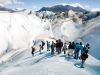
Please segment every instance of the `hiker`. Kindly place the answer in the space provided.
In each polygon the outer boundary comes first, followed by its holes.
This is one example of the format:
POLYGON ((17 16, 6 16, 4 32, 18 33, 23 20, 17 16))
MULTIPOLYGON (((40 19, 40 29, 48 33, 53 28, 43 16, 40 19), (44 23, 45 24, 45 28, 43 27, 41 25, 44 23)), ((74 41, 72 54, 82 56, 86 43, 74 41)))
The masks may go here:
POLYGON ((47 51, 50 51, 50 46, 51 48, 50 44, 51 43, 47 41, 47 51))
POLYGON ((78 59, 79 55, 79 52, 81 48, 80 43, 76 43, 75 48, 75 54, 74 58, 77 59, 78 59))
POLYGON ((56 40, 56 45, 55 43, 56 51, 57 53, 58 51, 58 40, 56 40))
POLYGON ((85 51, 80 57, 81 61, 82 59, 80 68, 84 68, 84 64, 86 60, 88 57, 88 51, 85 51))
POLYGON ((55 43, 52 41, 51 48, 51 54, 54 54, 55 43))
POLYGON ((41 44, 39 46, 40 48, 39 51, 41 55, 41 50, 43 49, 41 44))
POLYGON ((63 46, 63 41, 62 43, 61 39, 59 39, 58 44, 58 54, 62 53, 61 52, 61 50, 63 46))
POLYGON ((75 47, 75 44, 76 43, 72 42, 72 47, 71 47, 74 51, 75 47))
POLYGON ((32 48, 32 56, 34 56, 35 48, 34 46, 30 47, 32 48))
POLYGON ((33 40, 33 45, 36 45, 36 40, 33 40))
POLYGON ((64 53, 65 55, 66 53, 67 47, 67 43, 64 43, 63 49, 64 53))
POLYGON ((45 42, 44 41, 40 41, 42 42, 41 48, 42 46, 42 51, 44 48, 45 42))

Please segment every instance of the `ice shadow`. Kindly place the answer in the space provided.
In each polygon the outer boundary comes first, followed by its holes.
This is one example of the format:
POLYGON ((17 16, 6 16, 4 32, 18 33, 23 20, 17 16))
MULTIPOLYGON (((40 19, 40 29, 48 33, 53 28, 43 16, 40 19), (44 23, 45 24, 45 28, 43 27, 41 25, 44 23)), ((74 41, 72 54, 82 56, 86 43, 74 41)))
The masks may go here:
POLYGON ((73 57, 71 56, 66 55, 62 55, 59 57, 64 57, 66 59, 64 60, 71 61, 73 60, 73 57))
POLYGON ((34 60, 32 64, 36 64, 43 60, 43 59, 52 58, 54 56, 50 54, 52 53, 48 52, 50 53, 47 53, 42 56, 38 59, 34 60))
MULTIPOLYGON (((85 63, 84 65, 84 69, 85 69, 95 75, 100 75, 100 64, 99 66, 95 65, 90 64, 92 65, 85 63)), ((81 62, 77 62, 73 64, 75 65, 74 66, 78 68, 80 68, 81 64, 81 62)))
POLYGON ((75 62, 74 65, 75 67, 80 68, 81 64, 81 62, 75 62))

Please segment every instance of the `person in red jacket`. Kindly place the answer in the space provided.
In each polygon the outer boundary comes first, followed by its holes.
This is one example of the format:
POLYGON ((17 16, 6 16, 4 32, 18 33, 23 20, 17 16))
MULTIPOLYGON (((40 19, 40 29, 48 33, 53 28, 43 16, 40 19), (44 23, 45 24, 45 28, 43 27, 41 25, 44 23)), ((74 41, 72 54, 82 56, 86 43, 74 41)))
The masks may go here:
POLYGON ((88 57, 88 51, 85 51, 82 55, 81 53, 80 59, 82 60, 80 68, 84 68, 84 64, 86 60, 88 57))

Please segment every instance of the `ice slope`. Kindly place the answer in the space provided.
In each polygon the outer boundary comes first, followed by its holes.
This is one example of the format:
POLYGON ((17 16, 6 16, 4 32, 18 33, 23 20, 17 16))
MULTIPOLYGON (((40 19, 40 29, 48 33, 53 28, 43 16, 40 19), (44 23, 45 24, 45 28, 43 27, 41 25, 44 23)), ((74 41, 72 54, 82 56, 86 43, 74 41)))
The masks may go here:
POLYGON ((100 32, 100 16, 98 17, 88 21, 86 25, 83 30, 83 31, 82 35, 83 33, 82 38, 84 42, 89 42, 91 46, 90 50, 90 54, 94 56, 95 57, 100 60, 100 53, 99 55, 100 51, 100 46, 99 48, 100 44, 100 34, 99 36, 100 32))
POLYGON ((3 52, 7 50, 16 49, 22 48, 26 47, 26 48, 30 46, 33 39, 38 35, 43 32, 43 28, 41 24, 41 19, 37 17, 34 13, 29 15, 27 13, 21 12, 10 13, 8 12, 3 11, 1 12, 0 13, 0 55, 4 54, 3 52))
MULTIPOLYGON (((33 14, 31 15, 27 15, 27 13, 21 13, 23 12, 16 13, 12 13, 4 12, 0 14, 1 17, 0 20, 1 28, 0 33, 1 31, 0 35, 2 35, 3 40, 0 45, 1 48, 7 48, 3 50, 5 50, 8 48, 9 48, 10 43, 12 48, 13 46, 13 50, 10 51, 6 54, 0 58, 0 75, 23 75, 21 74, 28 75, 64 75, 82 75, 80 74, 89 75, 99 75, 100 73, 100 61, 97 60, 91 56, 89 56, 89 58, 86 62, 86 67, 87 68, 83 69, 78 68, 80 64, 80 62, 79 60, 75 60, 72 58, 62 54, 60 55, 51 56, 50 53, 51 52, 44 51, 46 50, 46 46, 45 49, 41 55, 40 55, 38 50, 39 50, 38 46, 36 46, 37 50, 36 48, 35 56, 33 58, 31 54, 31 49, 30 47, 31 43, 30 43, 33 39, 38 38, 36 39, 41 39, 46 38, 44 40, 50 39, 48 37, 50 33, 47 31, 43 32, 43 29, 44 25, 49 24, 50 24, 49 22, 45 23, 46 22, 41 22, 41 19, 40 19, 33 14), (4 17, 5 15, 6 17, 6 18, 4 17)), ((63 34, 66 35, 70 34, 75 36, 71 37, 73 36, 68 37, 73 39, 77 34, 73 34, 76 32, 79 32, 76 24, 65 22, 63 25, 59 25, 63 23, 60 23, 58 26, 60 27, 57 27, 58 29, 55 29, 55 32, 60 33, 58 34, 60 35, 56 34, 58 38, 61 38, 61 34, 64 32, 63 29, 64 28, 66 29, 67 27, 66 33, 63 34), (57 30, 59 29, 61 30, 59 31, 57 30), (73 32, 70 31, 73 30, 73 32), (68 32, 69 30, 69 34, 68 32), (62 31, 61 29, 62 28, 62 31)))
MULTIPOLYGON (((6 62, 2 62, 4 63, 0 65, 0 75, 23 75, 21 74, 26 75, 99 75, 100 73, 100 61, 99 61, 90 55, 89 56, 89 57, 86 62, 85 67, 86 68, 81 69, 80 67, 79 69, 80 61, 81 60, 75 60, 71 57, 67 57, 69 56, 63 54, 63 53, 59 55, 57 55, 55 54, 54 56, 49 53, 51 52, 48 52, 45 50, 42 51, 42 54, 39 54, 38 49, 36 50, 35 55, 33 58, 31 55, 31 49, 29 48, 27 49, 17 50, 17 54, 16 55, 16 51, 9 53, 8 52, 7 57, 8 55, 12 57, 9 58, 9 60, 2 60, 6 62)), ((6 58, 6 55, 3 57, 2 58, 2 59, 6 58)))

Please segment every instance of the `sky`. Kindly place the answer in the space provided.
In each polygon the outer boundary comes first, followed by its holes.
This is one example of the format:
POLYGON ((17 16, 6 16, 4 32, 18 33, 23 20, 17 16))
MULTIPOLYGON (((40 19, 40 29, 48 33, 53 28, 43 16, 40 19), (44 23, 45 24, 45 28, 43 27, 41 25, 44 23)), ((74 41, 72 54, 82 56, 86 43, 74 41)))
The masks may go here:
POLYGON ((83 8, 93 10, 100 10, 100 0, 0 0, 0 5, 11 8, 16 9, 14 8, 20 9, 24 8, 34 10, 38 10, 43 7, 45 7, 43 6, 47 7, 50 6, 48 7, 59 4, 63 4, 64 5, 69 4, 73 6, 81 6, 83 8))

